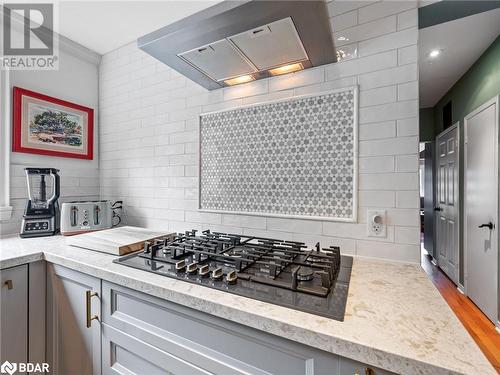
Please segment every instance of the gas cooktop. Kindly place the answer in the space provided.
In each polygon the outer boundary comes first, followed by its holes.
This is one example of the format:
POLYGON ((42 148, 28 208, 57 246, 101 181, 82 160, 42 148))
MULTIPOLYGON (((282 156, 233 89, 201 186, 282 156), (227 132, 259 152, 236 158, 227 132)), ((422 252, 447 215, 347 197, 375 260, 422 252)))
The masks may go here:
POLYGON ((145 242, 143 250, 114 260, 116 263, 243 296, 342 321, 344 317, 352 265, 352 257, 340 255, 340 247, 322 248, 318 242, 313 249, 308 249, 304 243, 299 242, 215 232, 207 230, 198 235, 196 229, 178 235, 157 239, 152 242, 145 242))

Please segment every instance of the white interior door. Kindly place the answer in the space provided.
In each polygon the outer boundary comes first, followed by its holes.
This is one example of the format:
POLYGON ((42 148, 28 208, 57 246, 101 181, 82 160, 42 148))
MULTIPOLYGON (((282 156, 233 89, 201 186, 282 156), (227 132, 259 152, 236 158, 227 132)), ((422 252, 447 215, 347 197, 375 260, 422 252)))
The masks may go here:
POLYGON ((459 207, 458 192, 459 194, 458 165, 459 161, 458 154, 458 124, 457 123, 436 137, 436 142, 437 151, 436 202, 435 212, 437 256, 437 260, 440 267, 457 285, 458 282, 458 260, 459 228, 458 219, 459 207))
POLYGON ((495 324, 498 319, 498 293, 497 289, 498 277, 498 234, 496 226, 498 222, 498 96, 465 117, 466 147, 465 190, 465 222, 466 238, 465 242, 467 262, 466 273, 466 294, 495 324))

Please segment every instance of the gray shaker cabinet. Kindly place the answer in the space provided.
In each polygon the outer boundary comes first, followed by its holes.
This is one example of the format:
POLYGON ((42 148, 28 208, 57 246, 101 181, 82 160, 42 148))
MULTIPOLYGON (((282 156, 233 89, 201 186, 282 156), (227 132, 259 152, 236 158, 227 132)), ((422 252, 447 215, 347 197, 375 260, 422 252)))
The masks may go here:
POLYGON ((22 265, 6 269, 0 270, 1 286, 1 290, 0 307, 1 311, 0 328, 1 335, 0 352, 0 363, 7 361, 14 363, 24 362, 28 361, 28 265, 22 265))
POLYGON ((103 281, 102 287, 103 353, 103 374, 174 374, 178 375, 191 374, 242 374, 263 375, 267 374, 306 375, 389 375, 389 372, 375 368, 260 331, 117 285, 103 281))
POLYGON ((155 375, 195 375, 202 374, 233 375, 282 375, 389 375, 387 371, 369 367, 363 364, 210 315, 158 298, 55 265, 49 264, 47 268, 47 357, 54 374, 155 375), (87 292, 99 294, 92 297, 87 311, 87 292), (87 319, 95 315, 100 318, 90 321, 91 327, 87 329, 87 319))
POLYGON ((47 345, 46 349, 47 359, 54 375, 78 374, 82 375, 101 374, 101 325, 100 321, 101 311, 101 280, 91 276, 53 264, 47 264, 47 345))

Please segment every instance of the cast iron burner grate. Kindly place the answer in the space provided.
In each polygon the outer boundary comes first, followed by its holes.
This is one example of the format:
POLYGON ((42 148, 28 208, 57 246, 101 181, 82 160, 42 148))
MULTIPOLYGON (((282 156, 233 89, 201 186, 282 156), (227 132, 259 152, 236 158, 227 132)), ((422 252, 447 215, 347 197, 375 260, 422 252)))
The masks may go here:
POLYGON ((342 256, 339 247, 333 246, 322 248, 318 242, 313 249, 308 249, 303 242, 288 241, 252 236, 247 236, 216 232, 206 230, 199 234, 195 229, 172 237, 166 237, 145 243, 142 251, 117 259, 113 262, 247 297, 343 321, 352 265, 352 257, 342 256))

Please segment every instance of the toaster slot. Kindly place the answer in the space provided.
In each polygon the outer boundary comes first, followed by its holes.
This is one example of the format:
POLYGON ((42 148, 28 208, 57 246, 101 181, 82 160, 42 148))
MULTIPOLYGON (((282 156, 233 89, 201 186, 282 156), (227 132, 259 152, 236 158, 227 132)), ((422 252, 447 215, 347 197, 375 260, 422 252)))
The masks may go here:
POLYGON ((100 206, 98 205, 94 205, 94 225, 99 225, 100 223, 100 206))
POLYGON ((70 224, 72 227, 77 226, 78 208, 75 206, 71 206, 70 220, 70 224))

